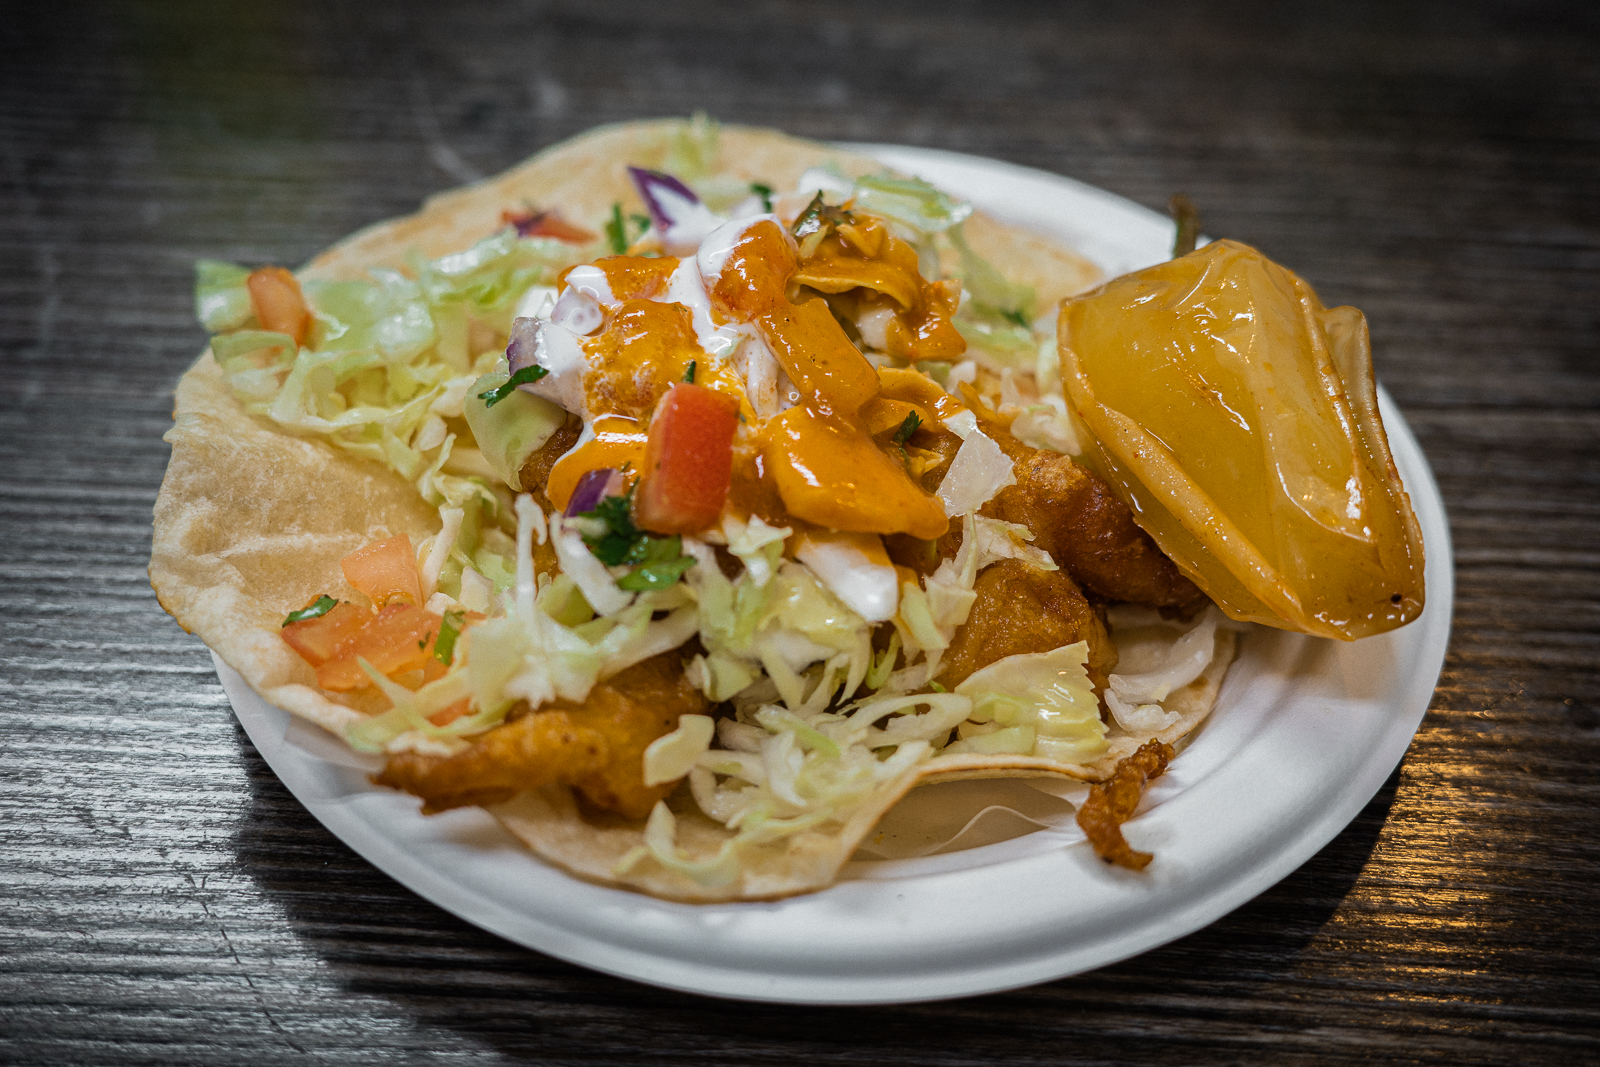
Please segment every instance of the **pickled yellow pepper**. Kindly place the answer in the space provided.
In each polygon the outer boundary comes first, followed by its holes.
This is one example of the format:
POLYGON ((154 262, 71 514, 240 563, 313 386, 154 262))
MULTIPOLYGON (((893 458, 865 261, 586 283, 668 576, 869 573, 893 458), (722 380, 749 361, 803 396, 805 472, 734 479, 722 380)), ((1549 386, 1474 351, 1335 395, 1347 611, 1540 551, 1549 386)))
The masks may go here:
POLYGON ((1223 239, 1172 261, 1124 276, 1062 305, 1058 330, 1065 395, 1086 435, 1085 461, 1112 485, 1157 543, 1233 618, 1348 640, 1393 629, 1420 615, 1424 602, 1423 547, 1420 530, 1392 458, 1378 411, 1365 318, 1353 307, 1324 308, 1309 284, 1248 246, 1223 239))

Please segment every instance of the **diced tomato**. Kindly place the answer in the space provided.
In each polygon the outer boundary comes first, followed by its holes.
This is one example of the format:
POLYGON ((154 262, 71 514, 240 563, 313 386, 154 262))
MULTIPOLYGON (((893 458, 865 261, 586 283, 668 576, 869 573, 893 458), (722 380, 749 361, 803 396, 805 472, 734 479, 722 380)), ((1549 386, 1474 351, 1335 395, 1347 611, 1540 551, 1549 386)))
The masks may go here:
POLYGON ((319 666, 333 658, 341 647, 350 640, 376 617, 371 611, 350 602, 341 602, 321 616, 285 625, 280 631, 283 638, 301 657, 314 667, 319 666))
POLYGON ((676 382, 663 397, 649 426, 643 474, 635 500, 636 522, 645 529, 661 533, 691 533, 705 529, 719 521, 731 481, 733 439, 738 425, 738 402, 733 396, 702 386, 676 382))
POLYGON ((414 553, 408 536, 402 534, 368 545, 346 556, 340 563, 346 578, 351 585, 371 599, 374 605, 381 608, 395 601, 404 601, 414 605, 421 603, 421 588, 414 553))
POLYGON ((428 721, 437 726, 445 726, 457 719, 470 713, 471 705, 471 697, 465 697, 428 717, 428 721))
POLYGON ((525 237, 548 237, 571 243, 584 244, 596 240, 596 234, 567 222, 555 211, 534 211, 519 213, 502 211, 502 221, 515 227, 519 235, 525 237))
POLYGON ((292 273, 281 267, 270 266, 256 269, 248 277, 246 283, 255 315, 262 329, 287 334, 303 344, 311 318, 298 281, 292 273))
POLYGON ((433 646, 442 625, 441 617, 411 604, 395 603, 385 607, 357 634, 340 648, 337 655, 317 668, 318 686, 338 692, 362 688, 372 683, 357 662, 358 657, 366 660, 379 672, 390 676, 408 671, 426 668, 433 659, 433 646))

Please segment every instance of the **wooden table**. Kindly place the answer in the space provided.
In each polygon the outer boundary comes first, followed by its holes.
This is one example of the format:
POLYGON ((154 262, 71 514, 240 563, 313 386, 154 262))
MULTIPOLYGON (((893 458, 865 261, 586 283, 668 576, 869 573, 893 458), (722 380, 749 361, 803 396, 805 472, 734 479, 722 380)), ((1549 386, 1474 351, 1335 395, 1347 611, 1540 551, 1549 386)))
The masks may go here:
POLYGON ((1600 457, 1600 64, 1600 23, 1590 5, 1344 4, 1320 17, 1278 6, 950 4, 428 3, 377 4, 36 4, 8 14, 0 34, 0 604, 0 843, 0 1061, 38 1064, 503 1063, 1572 1063, 1600 1061, 1600 457), (1132 961, 1032 989, 951 1003, 852 1010, 731 1005, 603 977, 497 940, 406 892, 337 842, 276 782, 233 719, 205 649, 162 614, 146 581, 150 510, 164 466, 173 381, 205 342, 191 315, 192 261, 299 262, 340 236, 596 123, 694 110, 816 137, 933 145, 1049 168, 1157 207, 1181 190, 1202 204, 1208 232, 1252 243, 1370 317, 1378 371, 1422 441, 1450 509, 1459 580, 1454 639, 1432 709, 1402 766, 1352 826, 1290 878, 1207 929, 1132 961))

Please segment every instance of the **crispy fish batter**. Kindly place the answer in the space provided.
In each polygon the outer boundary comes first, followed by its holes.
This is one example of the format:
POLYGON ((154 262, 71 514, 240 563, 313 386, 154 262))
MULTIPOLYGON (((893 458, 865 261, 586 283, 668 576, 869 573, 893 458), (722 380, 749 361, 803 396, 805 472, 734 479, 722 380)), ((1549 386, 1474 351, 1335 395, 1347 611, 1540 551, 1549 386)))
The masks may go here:
POLYGON ((1033 531, 1037 541, 1081 586, 1100 597, 1192 613, 1206 602, 1205 596, 1157 547, 1151 538, 1134 523, 1132 512, 1099 478, 1064 454, 1031 448, 993 427, 987 427, 1013 462, 1017 484, 1002 490, 981 513, 1006 521, 1021 524, 1033 531))
POLYGON ((550 474, 556 462, 575 445, 581 434, 582 421, 577 415, 569 413, 562 426, 556 429, 540 448, 533 451, 524 462, 519 472, 520 483, 524 491, 542 493, 548 482, 550 474))
POLYGON ((1117 763, 1110 780, 1092 787, 1089 796, 1077 813, 1076 820, 1087 836, 1097 855, 1109 863, 1140 871, 1153 859, 1153 854, 1132 849, 1121 832, 1120 825, 1133 815, 1147 780, 1158 777, 1164 772, 1174 755, 1172 746, 1153 739, 1117 763))
POLYGON ((1041 571, 1018 560, 1007 559, 994 563, 978 574, 974 589, 977 595, 966 624, 959 628, 944 658, 940 682, 951 689, 976 671, 1009 655, 1046 652, 1084 639, 1089 644, 1088 673, 1097 690, 1105 687, 1107 674, 1116 666, 1117 653, 1099 613, 1064 571, 1041 571))
POLYGON ((461 806, 500 803, 529 788, 557 783, 570 785, 594 806, 632 818, 643 817, 676 783, 648 786, 643 783, 643 752, 650 743, 674 729, 681 714, 703 713, 709 704, 686 679, 676 651, 650 658, 595 686, 582 706, 560 701, 480 735, 467 750, 448 756, 401 753, 393 755, 373 782, 422 796, 426 815, 461 806))

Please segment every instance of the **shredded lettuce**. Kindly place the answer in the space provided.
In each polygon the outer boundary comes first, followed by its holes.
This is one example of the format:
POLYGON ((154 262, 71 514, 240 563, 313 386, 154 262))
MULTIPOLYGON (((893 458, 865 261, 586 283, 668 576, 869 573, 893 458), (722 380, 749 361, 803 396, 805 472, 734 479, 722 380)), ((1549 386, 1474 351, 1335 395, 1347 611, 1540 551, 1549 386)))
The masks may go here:
POLYGON ((854 204, 867 212, 886 217, 907 227, 920 237, 948 231, 970 216, 973 210, 970 203, 955 200, 932 185, 920 179, 879 175, 856 178, 854 190, 854 204))
POLYGON ((700 756, 708 750, 715 733, 714 719, 704 715, 682 715, 673 731, 657 739, 646 748, 644 755, 644 781, 646 785, 655 785, 683 778, 696 764, 700 756))
POLYGON ((209 332, 218 333, 239 329, 247 324, 255 316, 246 283, 250 271, 233 264, 212 260, 199 260, 196 265, 197 278, 195 304, 196 316, 209 332))
POLYGON ((499 478, 514 489, 520 489, 520 471, 528 456, 542 446, 565 421, 566 412, 550 401, 517 388, 491 407, 480 395, 506 383, 509 377, 506 371, 497 369, 472 381, 463 403, 463 413, 481 453, 499 478))
POLYGON ((990 263, 971 249, 965 238, 962 226, 955 225, 944 232, 958 253, 963 287, 972 300, 1015 326, 1026 328, 1031 320, 1035 296, 1031 287, 1010 281, 990 263))

